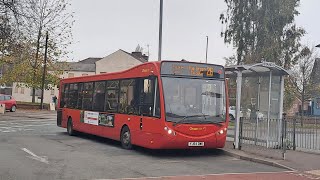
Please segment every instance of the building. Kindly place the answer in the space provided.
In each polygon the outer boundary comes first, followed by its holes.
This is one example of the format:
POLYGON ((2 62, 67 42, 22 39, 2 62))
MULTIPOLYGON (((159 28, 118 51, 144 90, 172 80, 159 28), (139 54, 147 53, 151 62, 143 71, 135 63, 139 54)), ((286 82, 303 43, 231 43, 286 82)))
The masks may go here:
MULTIPOLYGON (((108 73, 120 71, 125 70, 148 61, 148 57, 140 52, 135 52, 129 53, 123 50, 119 49, 119 50, 103 58, 87 58, 78 62, 59 62, 56 64, 59 69, 62 70, 62 75, 61 73, 60 78, 67 78, 83 76, 98 74, 103 73, 108 73)), ((23 83, 13 83, 12 95, 17 101, 28 102, 32 102, 32 89, 30 88, 24 87, 23 83)), ((56 85, 49 90, 44 90, 44 103, 48 103, 52 102, 52 96, 58 96, 58 89, 56 85)), ((35 94, 36 96, 36 102, 41 102, 41 90, 36 90, 35 94)))

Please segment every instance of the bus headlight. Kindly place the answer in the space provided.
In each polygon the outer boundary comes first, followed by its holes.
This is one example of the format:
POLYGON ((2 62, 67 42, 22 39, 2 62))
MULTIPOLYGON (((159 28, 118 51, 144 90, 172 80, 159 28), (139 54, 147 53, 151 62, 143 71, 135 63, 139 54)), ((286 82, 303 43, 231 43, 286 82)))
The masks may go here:
POLYGON ((220 129, 219 134, 223 134, 224 132, 225 131, 221 130, 220 129))
POLYGON ((164 130, 170 135, 176 135, 176 133, 172 130, 167 127, 165 127, 164 130))

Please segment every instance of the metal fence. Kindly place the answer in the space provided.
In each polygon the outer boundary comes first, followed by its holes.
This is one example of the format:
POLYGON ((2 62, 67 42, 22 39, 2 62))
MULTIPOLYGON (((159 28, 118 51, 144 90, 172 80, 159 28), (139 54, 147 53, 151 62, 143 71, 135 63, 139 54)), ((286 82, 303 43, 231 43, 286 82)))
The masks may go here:
POLYGON ((303 118, 298 116, 296 117, 288 117, 286 118, 287 126, 287 136, 288 142, 290 146, 293 150, 299 149, 314 150, 320 151, 320 117, 305 117, 303 118))
MULTIPOLYGON (((320 117, 304 117, 302 121, 302 117, 296 116, 298 117, 285 117, 283 120, 279 119, 260 119, 240 118, 240 144, 251 144, 259 146, 263 146, 268 148, 279 149, 286 147, 285 149, 302 150, 311 150, 320 151, 320 117)), ((230 123, 228 133, 228 137, 234 139, 234 128, 233 123, 230 123)))

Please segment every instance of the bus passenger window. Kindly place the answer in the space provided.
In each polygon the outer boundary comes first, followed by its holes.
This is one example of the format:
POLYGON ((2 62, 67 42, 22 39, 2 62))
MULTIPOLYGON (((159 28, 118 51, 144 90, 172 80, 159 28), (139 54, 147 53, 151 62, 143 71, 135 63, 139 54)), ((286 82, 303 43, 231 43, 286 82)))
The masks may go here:
POLYGON ((120 87, 121 87, 120 100, 119 112, 121 113, 130 114, 137 114, 136 101, 134 98, 134 91, 136 86, 135 84, 135 80, 133 79, 130 80, 121 80, 120 87))
POLYGON ((93 90, 93 83, 91 82, 89 83, 84 83, 83 101, 83 109, 86 110, 92 110, 92 106, 93 90))
POLYGON ((106 111, 111 112, 116 112, 118 111, 119 89, 119 81, 107 81, 106 99, 105 103, 105 107, 106 111))
POLYGON ((93 110, 96 111, 100 111, 98 112, 104 111, 105 97, 105 82, 103 81, 101 82, 95 82, 95 86, 93 102, 93 110))

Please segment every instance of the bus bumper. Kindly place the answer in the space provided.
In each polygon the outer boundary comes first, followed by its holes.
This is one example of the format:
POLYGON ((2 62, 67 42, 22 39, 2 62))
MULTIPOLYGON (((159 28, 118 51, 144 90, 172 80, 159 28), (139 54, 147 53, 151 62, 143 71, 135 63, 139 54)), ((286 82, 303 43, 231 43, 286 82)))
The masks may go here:
POLYGON ((176 134, 177 135, 161 135, 153 136, 153 138, 149 140, 148 147, 146 148, 155 149, 210 149, 223 148, 225 145, 226 138, 226 134, 219 135, 217 134, 213 134, 209 136, 201 137, 193 137, 176 134), (190 146, 191 141, 192 142, 199 142, 200 144, 204 144, 200 146, 190 146))

